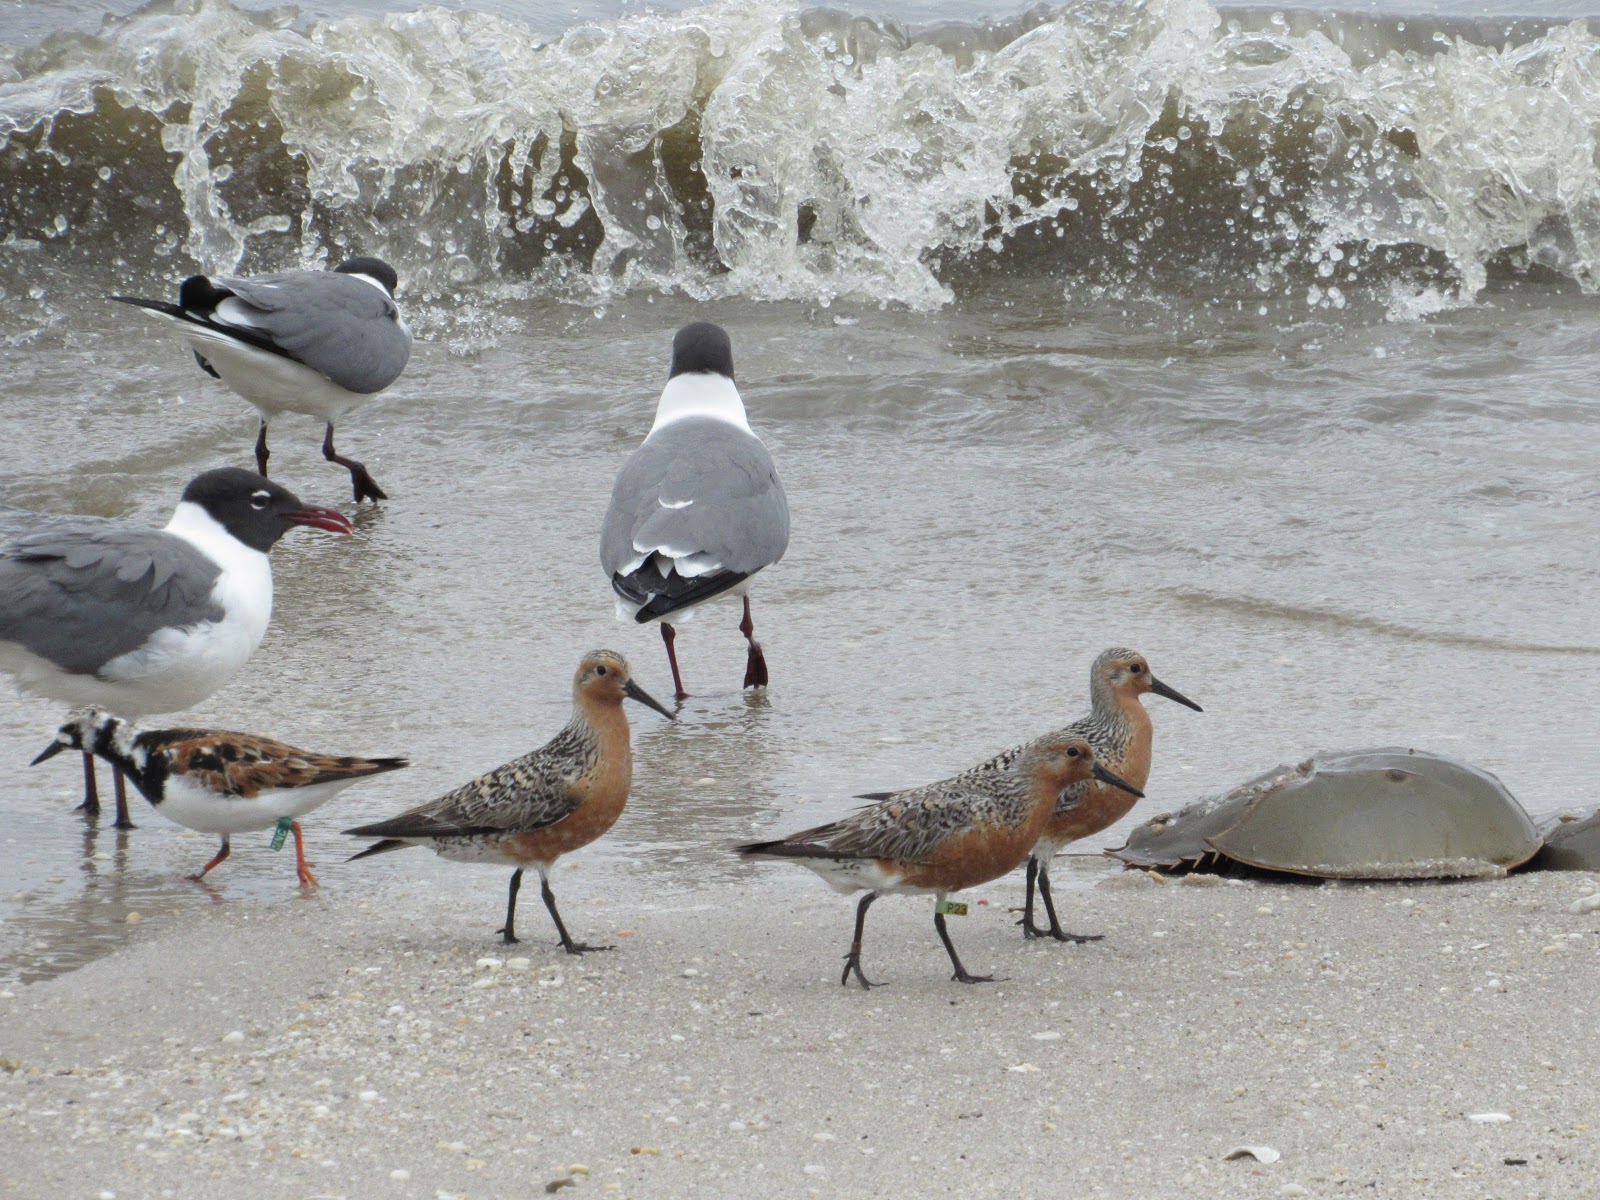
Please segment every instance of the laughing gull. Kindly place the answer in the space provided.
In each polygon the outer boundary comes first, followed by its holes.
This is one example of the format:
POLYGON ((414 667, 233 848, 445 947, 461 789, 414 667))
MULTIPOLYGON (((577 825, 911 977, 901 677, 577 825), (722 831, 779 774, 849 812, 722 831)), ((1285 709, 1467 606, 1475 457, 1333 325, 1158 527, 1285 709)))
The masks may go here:
MULTIPOLYGON (((0 548, 0 669, 12 673, 21 689, 75 706, 96 706, 132 718, 190 708, 229 681, 256 649, 265 633, 272 610, 273 584, 267 552, 295 524, 348 534, 351 523, 335 510, 305 504, 285 488, 245 469, 220 468, 197 475, 186 487, 167 527, 159 530, 104 523, 71 526, 30 534, 0 548)), ((99 812, 92 757, 85 754, 86 811, 99 812)), ((119 828, 130 828, 121 769, 115 771, 119 828)))
POLYGON ((336 454, 333 442, 335 420, 396 381, 408 361, 413 339, 394 301, 397 273, 386 263, 374 257, 353 257, 328 272, 299 271, 244 278, 193 276, 181 283, 178 303, 123 296, 109 298, 141 307, 176 322, 202 368, 250 402, 259 413, 260 427, 255 451, 258 470, 265 477, 269 455, 266 442, 268 421, 279 412, 303 413, 326 421, 323 456, 349 470, 356 501, 387 499, 362 463, 336 454))
POLYGON ((743 597, 741 631, 749 644, 744 688, 768 684, 767 662, 753 635, 748 589, 751 576, 783 557, 791 530, 786 500, 767 449, 751 430, 735 383, 730 339, 721 327, 703 322, 684 326, 674 338, 671 369, 650 433, 618 473, 602 533, 600 560, 616 594, 619 619, 659 622, 679 701, 686 697, 674 650, 675 629, 664 618, 675 613, 685 620, 697 605, 724 594, 743 597))
POLYGON ((271 848, 281 848, 283 833, 292 832, 295 843, 297 876, 302 887, 319 883, 305 858, 299 817, 308 814, 360 779, 408 766, 404 757, 369 758, 319 754, 255 735, 216 730, 166 729, 134 733, 127 721, 91 708, 61 726, 54 741, 32 761, 36 765, 68 748, 91 752, 122 770, 157 811, 186 828, 221 836, 220 851, 191 880, 199 881, 231 854, 231 835, 279 827, 271 848))

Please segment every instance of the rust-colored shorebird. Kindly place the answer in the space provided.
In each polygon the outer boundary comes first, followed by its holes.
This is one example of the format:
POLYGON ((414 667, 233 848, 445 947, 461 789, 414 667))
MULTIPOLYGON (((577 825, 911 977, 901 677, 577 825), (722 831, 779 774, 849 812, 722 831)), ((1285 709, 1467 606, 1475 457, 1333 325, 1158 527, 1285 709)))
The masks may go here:
POLYGON ((936 893, 934 925, 954 968, 953 980, 964 983, 992 982, 993 976, 974 976, 965 970, 950 939, 945 921, 948 894, 996 879, 1020 865, 1046 831, 1057 798, 1065 788, 1094 779, 1138 797, 1138 789, 1097 762, 1091 744, 1081 737, 1046 737, 1031 743, 1001 766, 980 776, 973 772, 917 788, 884 794, 877 802, 840 821, 771 841, 737 846, 738 852, 751 858, 793 860, 810 869, 841 893, 867 891, 857 908, 853 940, 840 982, 847 986, 852 973, 863 988, 874 986, 863 974, 860 961, 866 911, 881 893, 936 893))
POLYGON ((192 879, 198 881, 230 855, 232 835, 286 824, 294 837, 298 880, 303 887, 318 884, 305 855, 299 818, 321 806, 340 791, 363 778, 407 766, 405 758, 370 758, 316 754, 272 739, 229 731, 175 728, 134 733, 129 723, 99 710, 87 710, 61 726, 55 741, 33 760, 37 764, 69 748, 93 754, 109 762, 131 781, 157 812, 192 830, 221 835, 220 851, 192 879))
POLYGON ((626 659, 614 652, 601 650, 585 655, 573 679, 574 709, 569 723, 545 746, 499 767, 442 796, 390 819, 344 831, 349 835, 383 839, 353 856, 352 860, 413 845, 428 846, 449 861, 513 865, 505 921, 500 931, 506 944, 517 942, 514 920, 523 871, 531 865, 540 873, 542 898, 568 954, 614 948, 574 942, 561 919, 547 875, 558 857, 588 844, 607 832, 622 813, 631 788, 632 760, 629 724, 622 708, 624 699, 634 699, 673 720, 671 713, 633 681, 626 659))
MULTIPOLYGON (((1202 707, 1154 677, 1144 656, 1127 648, 1110 648, 1097 657, 1090 670, 1091 713, 1041 740, 1081 737, 1089 743, 1100 762, 1140 790, 1150 778, 1153 724, 1140 698, 1150 692, 1202 712, 1202 707)), ((1057 919, 1049 884, 1048 868, 1053 857, 1067 844, 1107 829, 1128 813, 1136 799, 1126 791, 1088 778, 1062 790, 1046 829, 1028 859, 1024 913, 1021 923, 1026 939, 1046 937, 1079 943, 1100 940, 1103 935, 1074 934, 1064 930, 1057 919), (1035 885, 1049 921, 1049 929, 1038 929, 1033 918, 1035 885)), ((1007 769, 1029 746, 1017 746, 971 769, 966 775, 978 778, 1007 769)))

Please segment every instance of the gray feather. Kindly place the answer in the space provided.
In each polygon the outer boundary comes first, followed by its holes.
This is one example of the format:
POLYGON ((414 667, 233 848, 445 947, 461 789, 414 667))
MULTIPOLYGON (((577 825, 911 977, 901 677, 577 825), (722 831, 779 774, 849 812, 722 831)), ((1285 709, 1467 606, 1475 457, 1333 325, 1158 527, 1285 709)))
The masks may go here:
POLYGON ((640 556, 635 544, 664 545, 703 552, 719 562, 722 569, 748 575, 781 559, 791 530, 786 499, 769 453, 757 437, 712 418, 686 418, 666 426, 643 443, 618 474, 602 534, 601 561, 608 575, 617 573, 640 556), (683 507, 662 507, 687 500, 694 501, 683 507))
MULTIPOLYGON (((265 338, 290 357, 319 372, 351 392, 372 395, 397 380, 410 356, 411 336, 398 322, 396 303, 379 289, 351 275, 331 272, 294 272, 259 276, 246 279, 222 278, 215 281, 252 309, 252 324, 246 328, 265 338)), ((229 323, 213 316, 213 324, 229 329, 229 323)))
POLYGON ((11 642, 71 673, 95 674, 110 660, 143 646, 159 628, 222 620, 224 613, 210 596, 221 569, 186 541, 157 530, 121 530, 84 526, 32 534, 0 548, 0 640, 11 642))

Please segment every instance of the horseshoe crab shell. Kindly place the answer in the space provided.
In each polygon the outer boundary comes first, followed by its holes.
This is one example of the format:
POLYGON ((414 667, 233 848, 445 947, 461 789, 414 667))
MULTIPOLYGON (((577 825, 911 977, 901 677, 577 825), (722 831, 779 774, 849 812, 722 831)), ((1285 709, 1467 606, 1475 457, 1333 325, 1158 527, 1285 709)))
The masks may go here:
POLYGON ((1469 764, 1421 751, 1393 747, 1318 754, 1298 764, 1267 772, 1222 795, 1198 801, 1175 815, 1165 814, 1135 829, 1124 847, 1106 852, 1131 866, 1170 869, 1202 868, 1224 858, 1255 868, 1328 878, 1392 879, 1497 877, 1529 860, 1544 842, 1529 815, 1496 777, 1469 764))

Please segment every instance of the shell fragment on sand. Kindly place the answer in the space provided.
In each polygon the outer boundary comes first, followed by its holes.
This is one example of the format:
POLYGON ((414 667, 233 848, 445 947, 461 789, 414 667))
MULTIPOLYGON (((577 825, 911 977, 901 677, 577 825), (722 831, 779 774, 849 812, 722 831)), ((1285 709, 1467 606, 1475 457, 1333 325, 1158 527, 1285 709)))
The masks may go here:
POLYGON ((1277 1162, 1281 1157, 1281 1153, 1273 1147, 1262 1145, 1240 1145, 1229 1150, 1221 1156, 1224 1161, 1245 1158, 1253 1158, 1262 1164, 1271 1164, 1277 1162))

